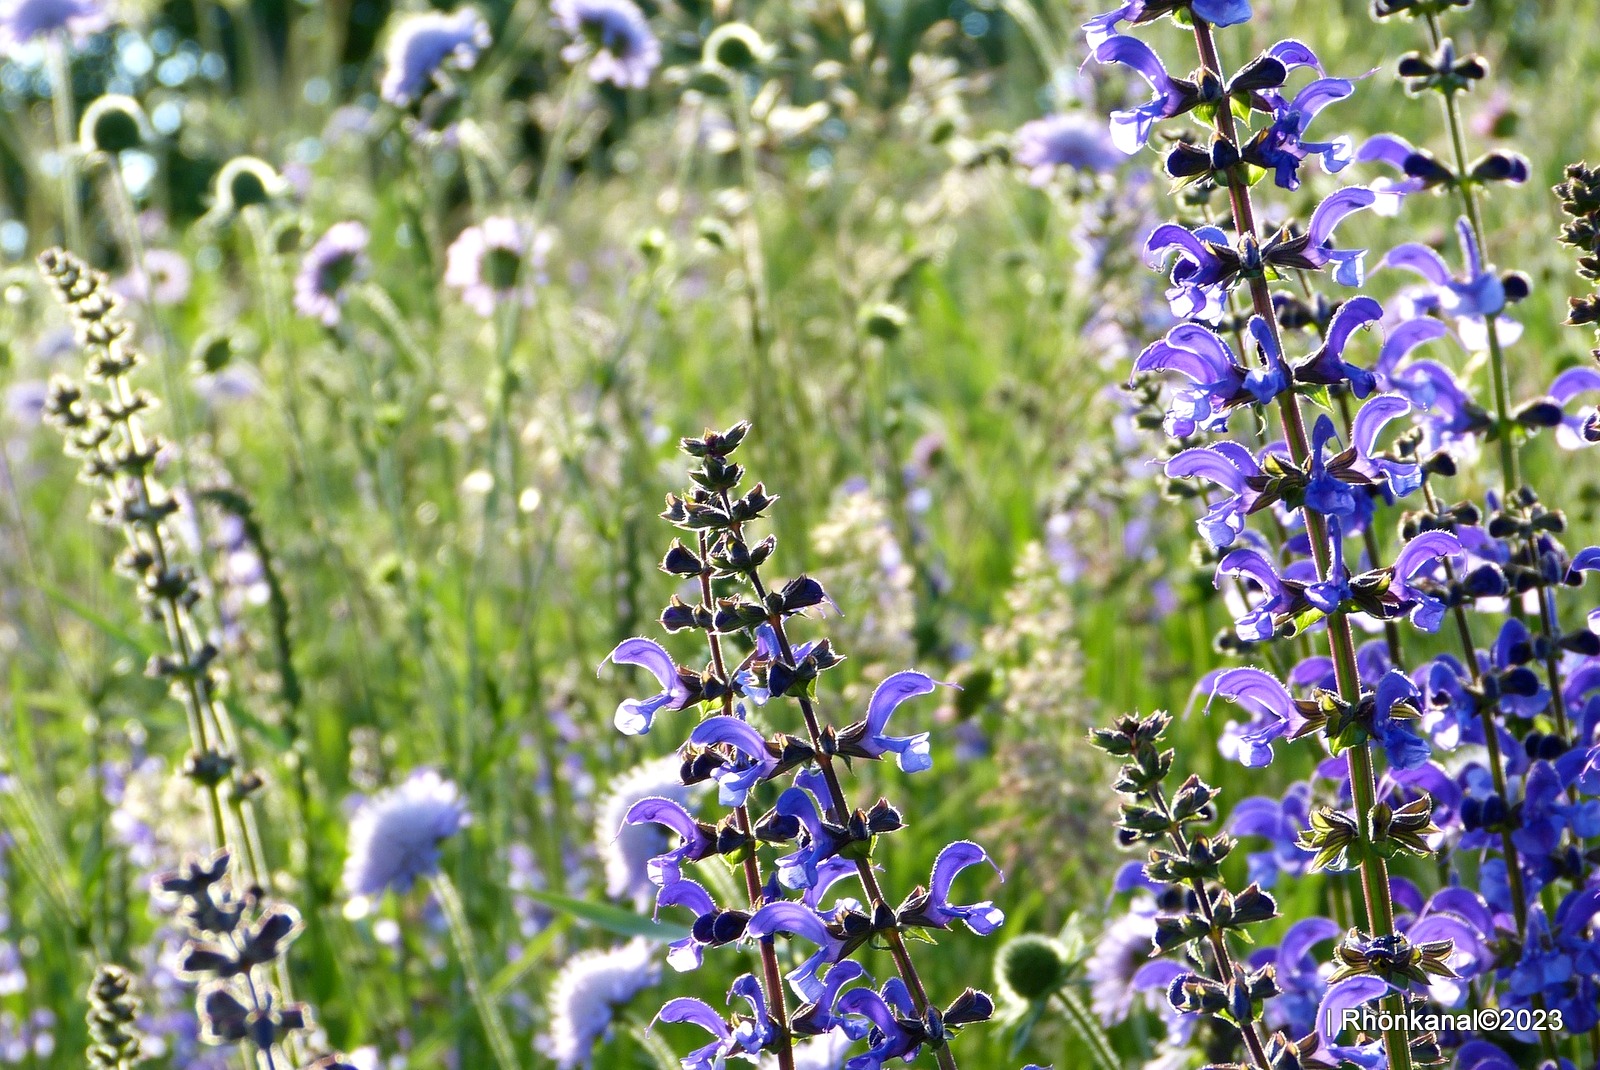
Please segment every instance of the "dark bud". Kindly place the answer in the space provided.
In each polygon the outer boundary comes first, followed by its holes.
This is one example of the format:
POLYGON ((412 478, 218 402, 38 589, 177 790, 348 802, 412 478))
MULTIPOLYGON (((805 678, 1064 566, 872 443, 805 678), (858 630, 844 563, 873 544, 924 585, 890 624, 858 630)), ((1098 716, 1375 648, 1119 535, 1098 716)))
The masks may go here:
POLYGON ((670 575, 686 576, 698 576, 703 570, 703 565, 699 558, 679 541, 675 540, 672 546, 659 565, 660 570, 670 575))
POLYGON ((1518 184, 1526 182, 1530 173, 1528 160, 1519 154, 1496 150, 1481 157, 1472 163, 1468 172, 1471 178, 1480 182, 1507 182, 1518 184))
POLYGON ((983 992, 972 988, 968 988, 945 1009, 943 1016, 945 1027, 958 1028, 966 1025, 988 1021, 993 1015, 995 1007, 992 998, 983 992))
POLYGON ((1407 176, 1421 181, 1426 189, 1451 184, 1457 179, 1455 173, 1430 153, 1421 149, 1405 158, 1402 166, 1407 176))
POLYGON ((741 421, 724 432, 706 431, 700 439, 686 438, 681 440, 680 447, 684 452, 696 457, 714 456, 720 458, 724 458, 733 453, 742 442, 751 428, 749 421, 741 421))
POLYGON ((1513 414, 1513 419, 1524 426, 1533 428, 1558 426, 1562 421, 1564 413, 1560 405, 1548 397, 1530 401, 1518 408, 1513 414))

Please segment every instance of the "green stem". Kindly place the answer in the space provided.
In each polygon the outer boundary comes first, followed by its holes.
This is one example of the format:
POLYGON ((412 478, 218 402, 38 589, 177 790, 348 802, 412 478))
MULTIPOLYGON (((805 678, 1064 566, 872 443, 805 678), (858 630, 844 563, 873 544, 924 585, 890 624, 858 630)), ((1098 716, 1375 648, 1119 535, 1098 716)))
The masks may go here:
POLYGON ((480 970, 476 945, 463 905, 453 881, 441 870, 432 877, 431 886, 443 913, 462 969, 469 995, 476 1009, 494 1058, 500 1070, 520 1070, 507 1028, 488 992, 480 970))
POLYGON ((70 45, 64 30, 47 44, 47 61, 51 92, 51 104, 59 166, 65 236, 68 248, 82 256, 87 256, 89 251, 85 247, 80 205, 77 169, 77 142, 74 129, 74 98, 71 79, 70 45))

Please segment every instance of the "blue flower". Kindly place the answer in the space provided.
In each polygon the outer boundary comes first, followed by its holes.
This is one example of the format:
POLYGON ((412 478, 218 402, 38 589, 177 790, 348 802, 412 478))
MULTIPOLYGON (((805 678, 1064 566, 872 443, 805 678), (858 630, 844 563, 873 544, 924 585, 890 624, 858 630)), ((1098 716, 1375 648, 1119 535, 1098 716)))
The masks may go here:
POLYGON ((639 801, 629 808, 623 819, 624 827, 645 823, 659 824, 678 834, 682 841, 681 845, 651 859, 647 865, 651 880, 663 889, 681 877, 681 863, 703 860, 716 852, 716 834, 712 827, 699 822, 676 800, 663 797, 649 797, 639 801))
POLYGON ((916 927, 944 929, 956 921, 961 921, 973 932, 979 935, 990 935, 1004 923, 1005 914, 988 901, 967 905, 951 904, 949 895, 954 879, 963 869, 986 862, 999 874, 1000 870, 977 844, 967 841, 959 841, 942 848, 934 863, 926 892, 913 893, 902 906, 898 916, 899 923, 916 927))
POLYGON ((1539 907, 1529 913, 1527 935, 1521 960, 1509 970, 1509 1007, 1526 1008, 1540 1002, 1548 1009, 1562 1012, 1565 1031, 1570 1035, 1584 1032, 1600 1023, 1600 943, 1588 934, 1589 925, 1600 910, 1600 887, 1589 887, 1570 893, 1559 905, 1554 928, 1539 907))
POLYGON ((728 808, 743 806, 749 793, 755 785, 771 777, 779 764, 759 732, 746 721, 734 716, 716 715, 701 721, 690 734, 688 743, 696 747, 722 747, 720 753, 730 758, 710 772, 719 787, 719 802, 728 808))
POLYGON ((1229 496, 1211 506, 1196 523, 1201 535, 1213 548, 1222 549, 1232 545, 1244 530, 1246 519, 1260 494, 1250 486, 1250 480, 1261 474, 1260 465, 1246 447, 1230 441, 1221 441, 1205 447, 1192 447, 1174 456, 1165 464, 1165 474, 1170 478, 1201 477, 1227 491, 1229 496))
POLYGON ((609 82, 621 88, 644 88, 661 61, 661 48, 642 12, 632 0, 555 0, 552 9, 559 26, 574 39, 562 52, 563 59, 575 64, 589 59, 589 77, 596 82, 609 82))
POLYGON ((42 38, 57 34, 64 34, 77 41, 106 28, 110 21, 105 0, 9 0, 0 11, 0 54, 14 53, 20 48, 42 38))
POLYGON ((763 905, 750 919, 747 930, 752 938, 761 939, 781 933, 797 936, 815 945, 819 949, 787 975, 793 989, 802 1000, 809 1002, 822 996, 827 989, 817 975, 822 966, 840 963, 846 951, 845 942, 830 931, 828 922, 813 909, 797 902, 782 901, 763 905))
POLYGON ((1418 152, 1409 142, 1399 136, 1387 133, 1381 133, 1368 138, 1355 152, 1355 163, 1381 163, 1395 170, 1401 178, 1380 177, 1369 185, 1378 198, 1372 210, 1381 215, 1394 215, 1405 197, 1426 188, 1422 179, 1410 175, 1407 170, 1407 161, 1418 152))
POLYGON ((839 753, 853 757, 880 759, 886 754, 893 753, 901 770, 908 773, 924 771, 933 766, 928 742, 929 734, 925 732, 909 736, 893 736, 886 733, 888 722, 895 709, 909 698, 932 693, 939 683, 921 672, 903 671, 891 675, 878 686, 871 697, 864 720, 852 724, 839 733, 839 753))
POLYGON ((869 1037, 871 1045, 867 1052, 851 1061, 852 1070, 868 1070, 886 1065, 890 1059, 902 1058, 909 1062, 918 1051, 923 1039, 922 1029, 910 1030, 902 1022, 915 1023, 919 1018, 909 992, 901 978, 895 977, 885 983, 880 993, 868 988, 854 989, 840 996, 837 1006, 841 1013, 865 1018, 873 1027, 869 1037))
POLYGON ((441 859, 440 844, 468 825, 471 818, 455 784, 429 769, 418 769, 397 787, 383 791, 359 805, 351 821, 343 879, 344 888, 359 906, 391 889, 400 893, 408 891, 416 881, 436 873, 441 859))
POLYGON ((1262 597, 1246 607, 1246 611, 1235 620, 1236 633, 1241 641, 1251 643, 1269 641, 1276 633, 1276 617, 1290 612, 1295 604, 1295 597, 1286 587, 1273 562, 1265 553, 1253 546, 1232 551, 1222 558, 1215 571, 1214 586, 1221 589, 1225 577, 1250 581, 1260 589, 1262 597))
POLYGON ((1299 167, 1309 155, 1318 155, 1327 174, 1337 174, 1352 161, 1354 153, 1352 141, 1345 135, 1326 142, 1307 142, 1303 137, 1306 127, 1325 106, 1352 95, 1354 85, 1346 79, 1322 78, 1312 81, 1287 101, 1275 90, 1264 91, 1261 95, 1271 110, 1271 122, 1251 139, 1241 152, 1246 161, 1273 172, 1276 185, 1293 191, 1300 186, 1299 167))
POLYGON ((1236 837, 1253 836, 1268 840, 1271 851, 1252 853, 1247 860, 1247 880, 1265 889, 1273 888, 1281 874, 1297 878, 1308 872, 1312 856, 1298 846, 1298 835, 1309 827, 1311 788, 1309 782, 1297 782, 1278 800, 1263 796, 1252 796, 1241 800, 1235 805, 1227 823, 1227 830, 1236 837))
MULTIPOLYGON (((1551 383, 1549 398, 1564 410, 1574 397, 1584 393, 1600 391, 1600 371, 1589 367, 1577 366, 1560 372, 1551 383)), ((1600 434, 1593 437, 1597 424, 1594 408, 1590 408, 1580 416, 1564 413, 1555 433, 1556 441, 1566 450, 1586 448, 1600 441, 1600 434)))
POLYGON ((1213 323, 1220 319, 1225 309, 1229 292, 1239 276, 1240 259, 1230 246, 1227 234, 1218 227, 1206 226, 1192 230, 1177 224, 1167 223, 1154 228, 1145 243, 1146 262, 1153 268, 1159 268, 1172 253, 1173 264, 1169 277, 1172 284, 1166 293, 1173 315, 1183 319, 1198 319, 1213 323))
POLYGON ((729 1021, 700 999, 688 997, 673 998, 663 1005, 655 1020, 676 1023, 686 1022, 697 1025, 711 1033, 714 1038, 713 1042, 690 1053, 680 1061, 684 1070, 723 1070, 729 1056, 741 1053, 754 1057, 777 1038, 777 1027, 770 1017, 761 985, 753 975, 745 974, 734 982, 727 995, 730 1003, 735 999, 743 999, 751 1009, 751 1017, 736 1015, 729 1021))
POLYGON ((779 882, 785 887, 793 889, 812 889, 819 881, 819 867, 837 854, 849 842, 846 836, 828 826, 824 821, 811 794, 799 787, 790 787, 781 793, 774 808, 775 814, 798 822, 804 831, 800 847, 795 851, 776 860, 779 882))
POLYGON ((1135 359, 1133 370, 1135 375, 1174 371, 1188 378, 1192 385, 1175 391, 1166 412, 1164 427, 1168 434, 1179 439, 1188 438, 1202 432, 1226 431, 1229 411, 1243 399, 1255 396, 1244 389, 1246 374, 1232 350, 1217 334, 1199 324, 1185 323, 1173 327, 1164 338, 1152 342, 1135 359))
POLYGON ((1383 749, 1391 768, 1402 771, 1416 769, 1428 760, 1430 753, 1429 742, 1412 727, 1415 716, 1397 716, 1396 707, 1400 706, 1413 714, 1420 713, 1421 697, 1415 685, 1402 671, 1392 669, 1378 684, 1374 695, 1373 736, 1383 749))
POLYGON ((1237 741, 1243 744, 1239 757, 1242 764, 1252 768, 1264 767, 1272 762, 1272 742, 1298 731, 1306 719, 1280 681, 1262 669, 1250 667, 1221 670, 1201 681, 1200 687, 1209 687, 1206 712, 1217 697, 1227 698, 1254 714, 1252 720, 1236 734, 1237 741))
POLYGON ((1157 54, 1141 40, 1125 35, 1110 35, 1094 45, 1089 55, 1098 63, 1116 63, 1129 67, 1149 84, 1154 95, 1149 101, 1134 108, 1111 113, 1110 128, 1112 142, 1116 148, 1128 155, 1136 154, 1147 142, 1154 124, 1161 119, 1174 117, 1193 107, 1198 98, 1191 85, 1176 83, 1169 75, 1157 54))
POLYGON ((379 88, 382 99, 399 107, 409 106, 431 88, 437 75, 449 63, 462 70, 473 68, 480 54, 492 43, 488 24, 475 9, 468 7, 452 13, 428 12, 407 16, 392 32, 385 50, 386 69, 379 88))
POLYGON ((1436 530, 1421 533, 1406 544, 1396 556, 1392 569, 1393 581, 1390 591, 1409 608, 1411 622, 1424 632, 1436 632, 1447 609, 1444 601, 1430 591, 1416 586, 1419 578, 1433 578, 1442 561, 1458 562, 1466 555, 1458 537, 1451 533, 1436 530))
MULTIPOLYGON (((1360 328, 1369 327, 1381 319, 1383 311, 1379 303, 1369 297, 1359 296, 1341 304, 1329 322, 1325 339, 1313 353, 1295 365, 1294 376, 1300 382, 1318 385, 1348 384, 1356 398, 1365 398, 1377 388, 1375 374, 1345 361, 1343 355, 1354 333, 1360 328)), ((1258 339, 1263 348, 1271 351, 1278 360, 1283 358, 1270 331, 1258 339)))
POLYGON ((1483 262, 1470 225, 1464 217, 1457 224, 1458 235, 1467 263, 1467 274, 1459 279, 1452 275, 1449 267, 1437 252, 1419 243, 1404 243, 1391 249, 1379 263, 1379 268, 1402 268, 1416 273, 1433 286, 1442 311, 1455 318, 1457 331, 1464 345, 1474 352, 1487 351, 1487 321, 1495 318, 1500 341, 1508 345, 1521 335, 1521 324, 1500 315, 1508 303, 1505 286, 1499 276, 1483 262))
POLYGON ((1083 25, 1089 46, 1093 48, 1114 35, 1117 25, 1125 21, 1136 25, 1151 21, 1173 11, 1188 6, 1195 16, 1217 27, 1226 27, 1241 24, 1250 20, 1253 11, 1248 0, 1127 0, 1117 8, 1093 17, 1083 25))
POLYGON ((1016 163, 1029 169, 1029 183, 1037 187, 1047 185, 1059 168, 1090 172, 1106 172, 1114 170, 1124 162, 1103 125, 1078 114, 1063 114, 1030 121, 1016 131, 1013 158, 1016 163))
POLYGON ((1319 270, 1332 264, 1332 277, 1343 286, 1361 286, 1365 276, 1364 263, 1366 249, 1336 249, 1332 244, 1332 234, 1340 222, 1354 212, 1372 206, 1376 200, 1375 193, 1361 185, 1340 189, 1326 198, 1314 210, 1303 235, 1291 237, 1285 231, 1275 236, 1262 249, 1262 257, 1266 262, 1290 268, 1319 270))
POLYGON ((649 732, 656 714, 664 709, 679 710, 686 708, 693 699, 693 694, 681 679, 678 668, 664 648, 652 640, 640 637, 622 641, 605 659, 623 665, 635 665, 647 669, 661 685, 662 691, 647 699, 626 699, 617 707, 614 718, 617 729, 626 735, 641 735, 649 732))

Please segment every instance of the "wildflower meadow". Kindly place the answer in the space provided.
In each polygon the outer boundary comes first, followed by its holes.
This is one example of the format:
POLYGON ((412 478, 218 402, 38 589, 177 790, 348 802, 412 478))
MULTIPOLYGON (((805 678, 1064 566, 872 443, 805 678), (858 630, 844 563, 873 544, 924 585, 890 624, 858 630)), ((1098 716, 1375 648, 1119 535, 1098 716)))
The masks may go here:
POLYGON ((1600 579, 1600 5, 1579 0, 0 0, 0 1066, 105 1070, 1129 1070, 1600 1070, 1600 579))

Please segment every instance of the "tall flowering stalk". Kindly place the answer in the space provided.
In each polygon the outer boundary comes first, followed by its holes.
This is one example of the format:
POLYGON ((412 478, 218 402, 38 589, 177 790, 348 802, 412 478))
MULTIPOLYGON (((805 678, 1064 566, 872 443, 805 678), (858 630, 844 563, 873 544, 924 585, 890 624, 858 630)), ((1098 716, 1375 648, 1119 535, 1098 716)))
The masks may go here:
MULTIPOLYGON (((1238 590, 1230 653, 1267 657, 1278 673, 1247 664, 1213 671, 1196 688, 1207 709, 1225 697, 1252 715, 1223 734, 1221 750, 1252 768, 1270 764, 1278 740, 1321 739, 1332 757, 1284 796, 1241 799, 1225 820, 1227 840, 1266 841, 1271 850, 1249 855, 1250 877, 1260 885, 1320 871, 1358 871, 1365 917, 1345 934, 1331 917, 1293 918, 1279 946, 1249 955, 1248 969, 1262 969, 1260 1020, 1302 1040, 1264 1054, 1250 999, 1206 986, 1226 978, 1171 984, 1172 1038, 1188 1035, 1195 1011, 1226 1016, 1252 1066, 1304 1061, 1404 1068, 1454 1053, 1460 1066, 1521 1065, 1523 1052, 1575 1058, 1578 1034, 1599 1028, 1600 963, 1591 950, 1600 903, 1588 841, 1600 834, 1599 641, 1590 629, 1563 630, 1557 596, 1600 565, 1600 550, 1569 551, 1558 541, 1568 522, 1520 480, 1519 445, 1546 428, 1568 449, 1594 441, 1597 417, 1571 403, 1600 384, 1592 368, 1562 371, 1545 394, 1516 404, 1505 352, 1521 330, 1506 310, 1530 291, 1528 277, 1489 265, 1479 194, 1497 183, 1526 181, 1529 162, 1505 149, 1470 158, 1458 97, 1489 71, 1482 57, 1458 54, 1439 20, 1458 0, 1377 0, 1377 18, 1404 13, 1426 24, 1432 51, 1404 56, 1398 70, 1412 92, 1441 94, 1453 163, 1384 132, 1364 140, 1306 132, 1323 110, 1355 92, 1355 82, 1330 76, 1304 41, 1282 40, 1229 74, 1216 31, 1251 19, 1246 0, 1132 1, 1086 25, 1092 59, 1133 69, 1153 90, 1149 101, 1111 116, 1113 141, 1130 154, 1146 145, 1157 123, 1191 115, 1209 138, 1180 137, 1163 162, 1192 207, 1225 190, 1232 231, 1209 220, 1155 227, 1145 249, 1169 277, 1168 304, 1180 323, 1140 353, 1133 366, 1145 402, 1161 404, 1151 378, 1175 379, 1159 421, 1173 441, 1160 451, 1168 477, 1207 484, 1198 526, 1218 582, 1238 590), (1366 250, 1336 247, 1332 230, 1357 209, 1398 213, 1406 198, 1430 190, 1459 199, 1462 273, 1423 243, 1399 243, 1377 265, 1418 275, 1424 284, 1381 305, 1365 293, 1317 294, 1311 281, 1324 272, 1342 287, 1363 287, 1366 250), (1312 157, 1330 174, 1373 163, 1397 172, 1326 195, 1301 225, 1262 233, 1255 189, 1299 190, 1312 157), (1143 40, 1117 31, 1168 15, 1192 31, 1200 67, 1177 78, 1143 40), (1423 999, 1449 1007, 1498 1007, 1509 1024, 1433 1034, 1402 1012, 1423 999), (1447 481, 1470 470, 1489 441, 1499 461, 1498 486, 1482 503, 1447 499, 1447 481), (1418 351, 1450 341, 1485 358, 1492 402, 1479 406, 1465 373, 1418 351), (1383 1000, 1382 1038, 1342 1043, 1342 1012, 1383 1000), (1430 895, 1388 866, 1403 856, 1430 857, 1440 886, 1430 895), (1279 440, 1262 443, 1240 413, 1272 408, 1279 440), (1492 644, 1482 649, 1474 618, 1502 614, 1492 644), (1363 329, 1383 331, 1374 360, 1356 355, 1363 329), (1358 646, 1351 621, 1360 618, 1386 638, 1358 646), (1380 525, 1387 512, 1398 522, 1388 564, 1380 525), (1314 948, 1334 939, 1332 972, 1318 968, 1314 948), (1299 645, 1318 631, 1320 651, 1299 645)), ((1174 757, 1141 740, 1165 722, 1131 717, 1101 741, 1133 762, 1118 787, 1137 798, 1125 811, 1124 840, 1170 837, 1183 823, 1147 782, 1164 777, 1174 757)), ((1155 919, 1155 961, 1135 975, 1136 988, 1173 971, 1158 965, 1176 943, 1211 944, 1203 966, 1226 964, 1227 932, 1196 907, 1223 893, 1218 872, 1200 872, 1185 909, 1155 919)), ((1140 874, 1167 903, 1174 879, 1196 877, 1174 840, 1140 874)), ((1561 192, 1576 217, 1591 201, 1587 172, 1575 170, 1561 192)), ((1581 218, 1566 235, 1580 245, 1588 235, 1581 218)), ((1589 1036, 1589 1059, 1600 1054, 1599 1030, 1589 1036)))
MULTIPOLYGON (((266 897, 269 883, 251 797, 263 784, 259 774, 240 767, 236 735, 221 700, 214 662, 219 653, 196 620, 194 607, 203 595, 194 571, 176 556, 170 526, 181 507, 162 485, 155 469, 165 444, 143 428, 142 414, 154 406, 155 398, 133 385, 130 377, 143 359, 104 277, 59 248, 42 254, 38 265, 71 317, 85 360, 86 385, 59 376, 51 382, 45 412, 66 438, 68 451, 83 460, 83 479, 103 492, 93 511, 97 520, 121 531, 126 545, 116 567, 134 580, 151 616, 165 627, 169 649, 152 657, 148 673, 165 681, 186 711, 192 744, 182 769, 205 797, 215 855, 156 878, 156 889, 179 903, 181 920, 191 937, 180 954, 182 975, 199 985, 198 1008, 208 1040, 249 1045, 265 1070, 295 1065, 299 1045, 294 1035, 308 1027, 307 1009, 292 1001, 283 955, 302 927, 297 912, 266 897)), ((327 1068, 343 1065, 331 1058, 316 1065, 327 1068)))
POLYGON ((730 1018, 698 999, 672 999, 660 1010, 659 1021, 695 1023, 710 1033, 713 1041, 682 1060, 688 1070, 718 1066, 731 1056, 770 1052, 783 1070, 794 1070, 795 1037, 833 1036, 867 1044, 851 1067, 876 1067, 929 1050, 946 1070, 957 1066, 949 1041, 964 1027, 992 1016, 991 997, 969 988, 943 1009, 928 994, 907 947, 907 935, 947 929, 959 921, 981 936, 998 929, 1004 915, 990 903, 953 903, 951 887, 959 872, 989 860, 982 848, 965 840, 945 846, 928 881, 892 907, 873 861, 876 839, 904 828, 903 816, 885 799, 853 809, 846 796, 840 764, 890 758, 907 774, 932 767, 928 733, 891 735, 889 720, 899 705, 940 686, 922 672, 899 671, 877 686, 864 717, 842 727, 825 722, 817 692, 821 675, 844 660, 827 639, 798 642, 789 635, 795 616, 832 604, 822 586, 806 575, 778 584, 761 574, 777 546, 774 535, 753 543, 749 531, 777 501, 760 482, 740 493, 745 469, 731 458, 750 430, 742 422, 727 431, 683 440, 682 449, 698 461, 689 493, 669 496, 664 519, 693 537, 693 548, 675 540, 660 568, 694 585, 694 602, 674 596, 660 617, 666 631, 703 633, 711 660, 703 671, 682 667, 653 639, 628 639, 608 659, 647 669, 661 685, 657 695, 623 701, 616 712, 616 727, 629 736, 649 733, 661 714, 694 709, 710 711, 691 728, 681 752, 684 783, 714 782, 728 816, 716 823, 701 822, 676 798, 648 797, 629 807, 624 824, 657 823, 677 834, 679 844, 649 863, 658 907, 685 907, 697 916, 690 936, 673 946, 668 961, 679 970, 695 969, 707 948, 754 940, 760 953, 763 975, 740 977, 729 994, 751 1008, 730 1018), (720 856, 742 871, 749 903, 720 907, 685 867, 720 856), (875 990, 854 955, 869 943, 888 948, 898 974, 875 990), (776 952, 780 936, 816 948, 787 978, 796 1003, 785 990, 776 952), (799 732, 762 732, 798 706, 799 732), (859 893, 826 900, 840 882, 855 882, 859 893))

